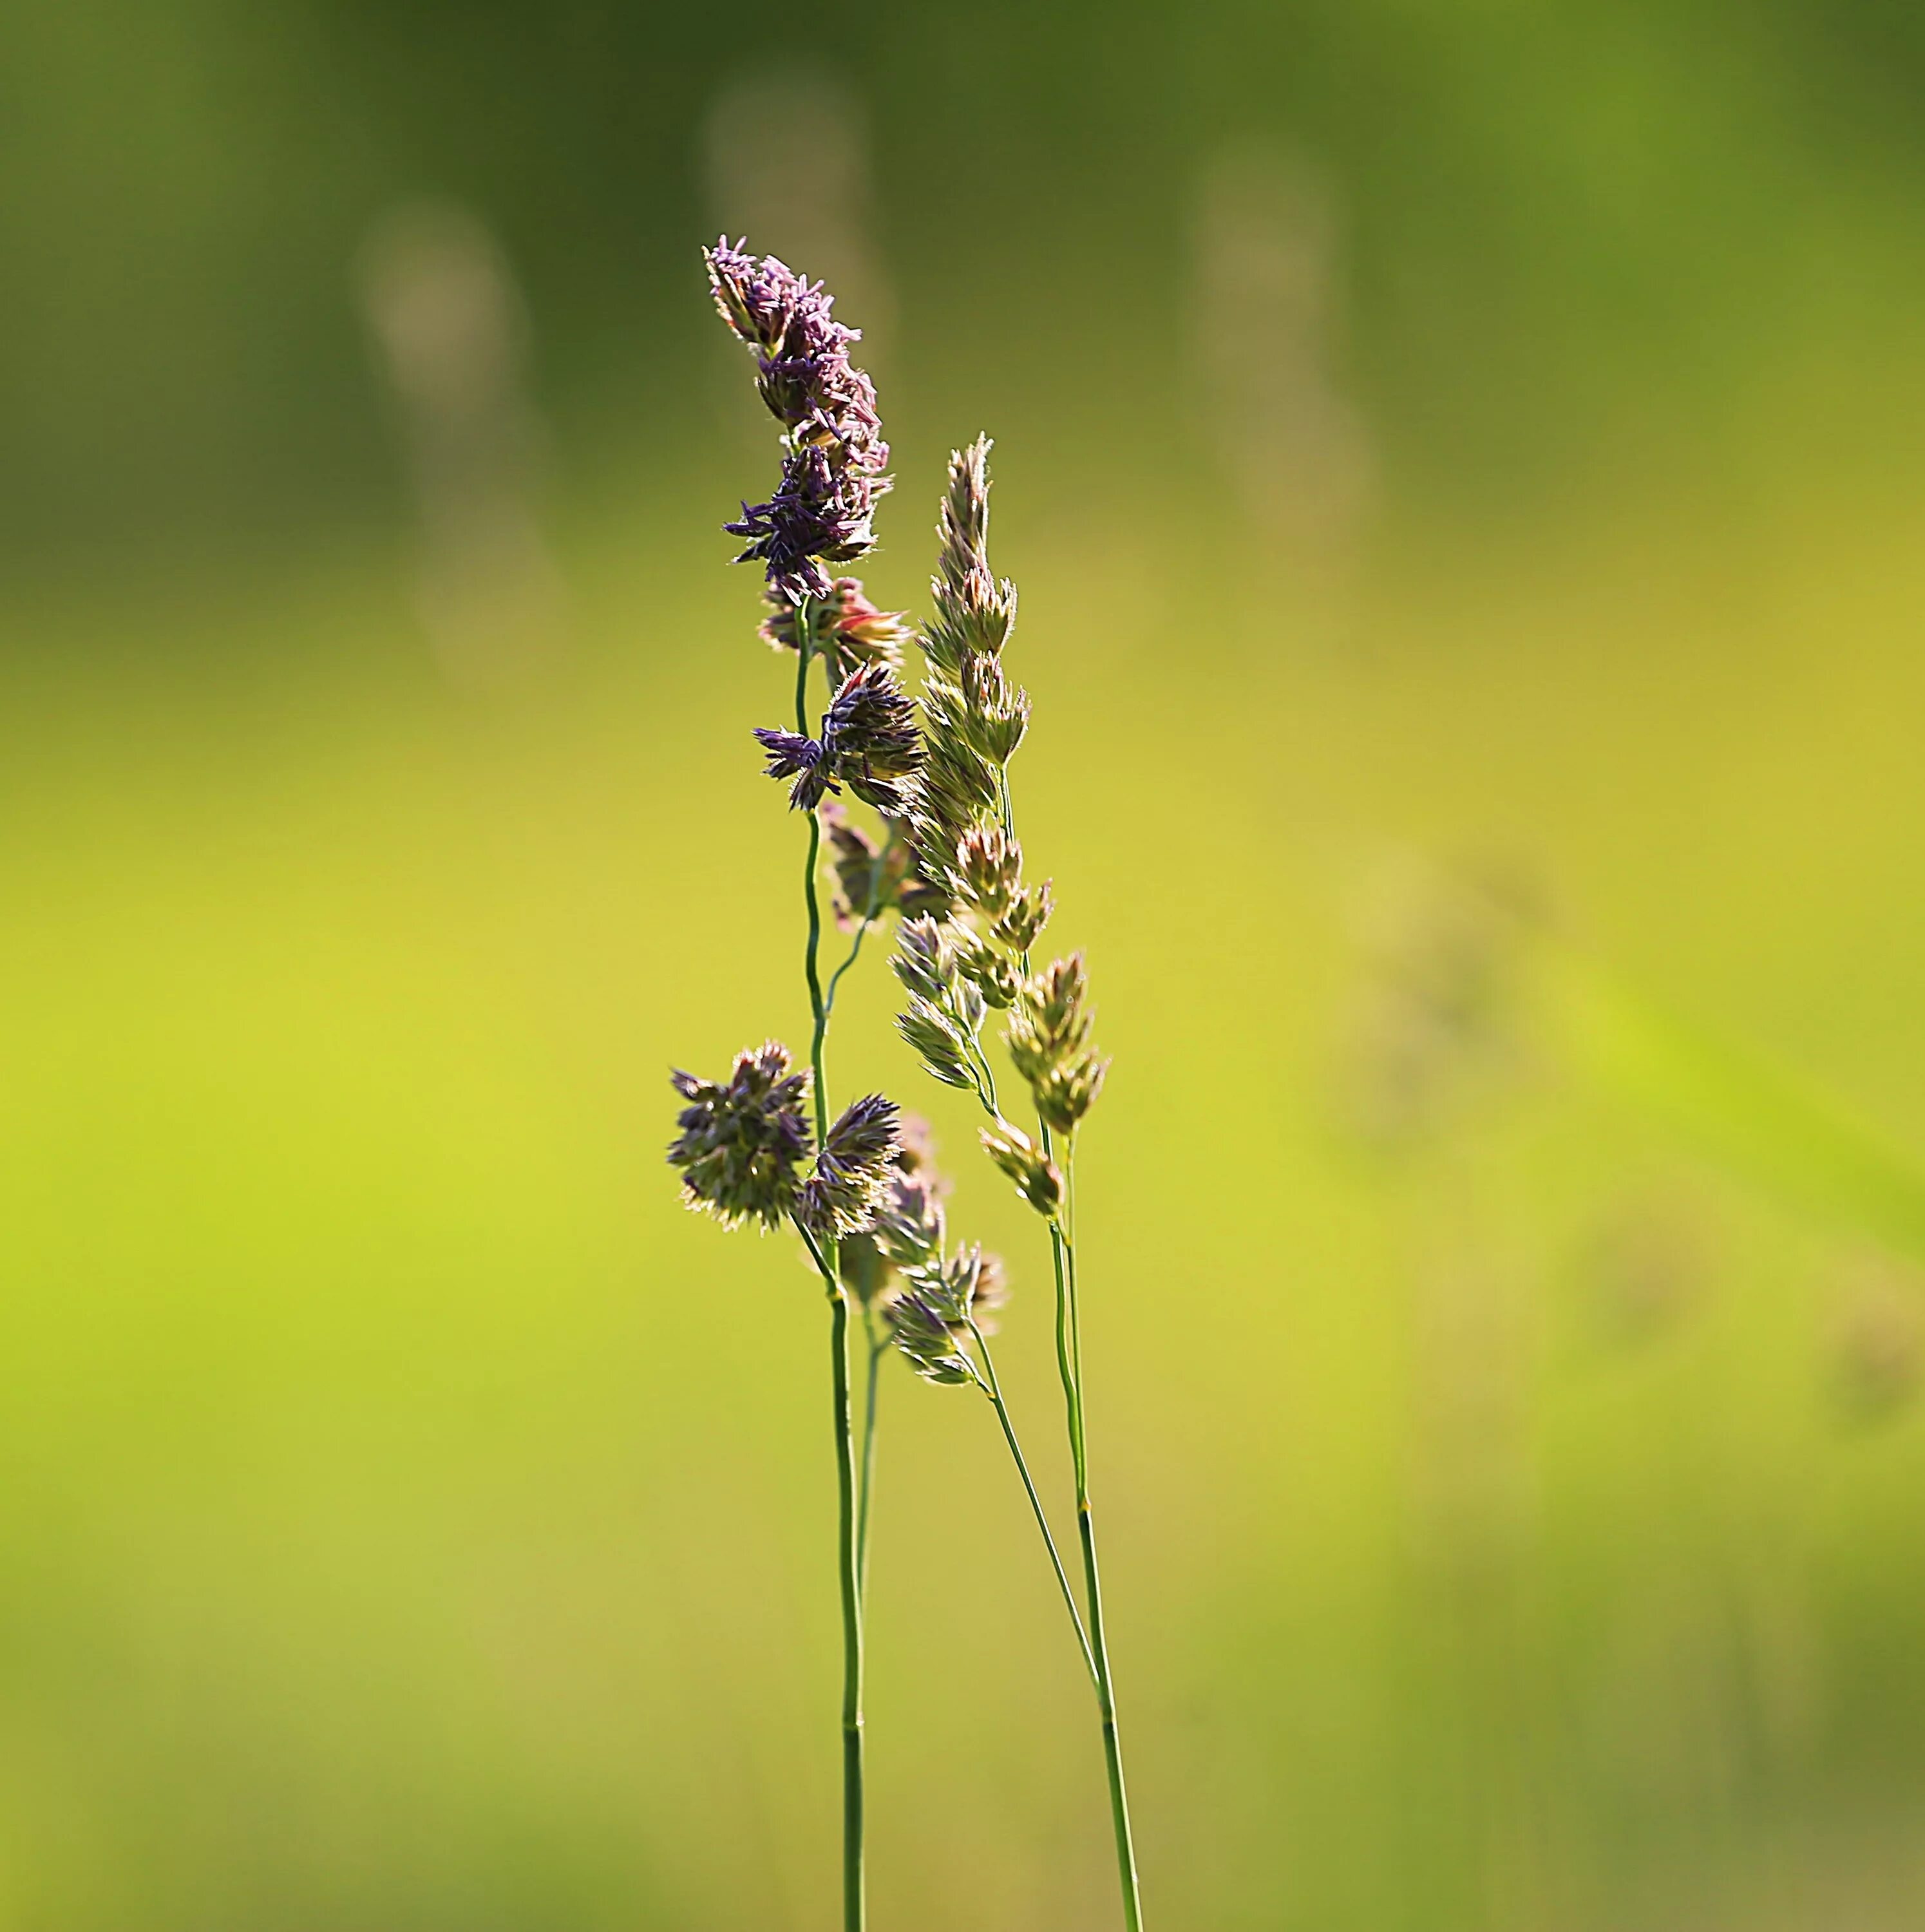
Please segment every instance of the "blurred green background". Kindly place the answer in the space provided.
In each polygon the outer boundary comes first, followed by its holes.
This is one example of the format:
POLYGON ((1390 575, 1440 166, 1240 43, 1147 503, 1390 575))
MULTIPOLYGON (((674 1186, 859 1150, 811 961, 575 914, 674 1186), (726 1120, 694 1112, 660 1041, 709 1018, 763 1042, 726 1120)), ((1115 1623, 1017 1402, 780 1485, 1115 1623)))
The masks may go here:
MULTIPOLYGON (((845 0, 818 10, 520 0, 13 0, 0 16, 0 784, 7 887, 0 970, 0 1923, 10 1929, 824 1928, 833 1911, 837 1646, 821 1304, 787 1243, 727 1238, 676 1204, 665 1071, 803 1028, 796 826, 747 739, 787 702, 719 522, 774 470, 743 362, 709 312, 696 248, 723 225, 830 278, 869 339, 898 461, 871 589, 918 608, 946 450, 982 428, 998 437, 997 559, 1024 591, 1013 663, 1039 706, 1016 774, 1032 864, 1058 882, 1057 941, 1087 946, 1116 1070, 1081 1162, 1096 1471, 1151 1923, 1363 1932, 1912 1928, 1925 1912, 1925 1436, 1913 1394, 1925 1338, 1925 930, 1920 879, 1925 14, 1881 0, 845 0)), ((979 1402, 889 1376, 873 1585, 874 1916, 879 1928, 1098 1928, 1115 1922, 1095 1729, 1020 1496, 979 1402)), ((893 1038, 880 948, 845 988, 831 1070, 928 1111, 960 1179, 953 1219, 1011 1258, 1005 1378, 1060 1498, 1045 1258, 1030 1220, 893 1038)))

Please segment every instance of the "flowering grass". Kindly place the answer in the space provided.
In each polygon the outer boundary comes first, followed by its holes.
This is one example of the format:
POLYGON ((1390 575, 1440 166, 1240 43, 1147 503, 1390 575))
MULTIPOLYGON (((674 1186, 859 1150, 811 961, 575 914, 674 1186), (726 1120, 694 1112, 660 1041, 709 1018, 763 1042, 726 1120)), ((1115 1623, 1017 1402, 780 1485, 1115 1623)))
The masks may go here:
POLYGON ((890 485, 874 385, 850 358, 858 334, 834 318, 832 298, 774 257, 753 258, 724 239, 706 254, 718 311, 756 358, 757 392, 781 428, 782 471, 774 494, 727 526, 766 573, 764 640, 795 655, 794 728, 756 727, 767 778, 787 784, 788 806, 807 814, 803 971, 812 1024, 806 1070, 776 1041, 742 1053, 725 1082, 673 1076, 685 1105, 669 1154, 690 1204, 730 1226, 793 1227, 817 1269, 831 1311, 831 1389, 838 1496, 837 1559, 844 1630, 843 1908, 845 1932, 866 1924, 864 1624, 880 1360, 891 1346, 928 1383, 978 1388, 989 1400, 1038 1527, 1099 1706, 1125 1925, 1139 1932, 1142 1918, 1090 1495, 1075 1224, 1076 1132, 1102 1090, 1108 1064, 1093 1046, 1087 970, 1080 952, 1035 968, 1030 955, 1053 913, 1052 886, 1025 880, 1008 769, 1027 732, 1031 703, 1000 662, 1015 627, 1016 590, 989 568, 988 439, 952 456, 927 626, 877 610, 856 580, 829 574, 873 548, 874 504, 890 485), (952 1245, 927 1138, 882 1094, 861 1097, 830 1122, 826 1054, 835 997, 871 926, 892 915, 900 920, 895 970, 908 1000, 898 1024, 926 1072, 975 1094, 988 1118, 982 1148, 1046 1224, 1055 1289, 1056 1336, 1084 1580, 1080 1603, 1023 1450, 990 1350, 991 1316, 1003 1298, 1002 1264, 977 1244, 952 1245), (984 1027, 992 1010, 1006 1016, 1000 1040, 1034 1113, 1035 1133, 1003 1117, 984 1027), (826 845, 836 879, 835 923, 855 932, 847 958, 824 986, 820 871, 826 845), (853 1320, 859 1311, 868 1350, 859 1450, 852 1405, 853 1320), (925 662, 919 704, 901 685, 902 646, 913 637, 925 662), (820 660, 827 687, 820 725, 811 729, 810 672, 820 660), (844 793, 877 815, 874 834, 850 820, 844 793))

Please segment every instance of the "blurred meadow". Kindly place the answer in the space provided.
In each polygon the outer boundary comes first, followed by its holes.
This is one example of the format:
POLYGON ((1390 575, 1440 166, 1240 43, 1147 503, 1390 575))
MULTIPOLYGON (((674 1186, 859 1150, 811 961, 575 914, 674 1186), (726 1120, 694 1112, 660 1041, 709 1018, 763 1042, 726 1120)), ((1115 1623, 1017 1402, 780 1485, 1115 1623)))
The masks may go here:
MULTIPOLYGON (((802 1034, 798 842, 748 737, 789 695, 720 524, 775 468, 742 360, 710 313, 697 249, 723 226, 829 278, 871 350, 897 460, 871 589, 921 608, 945 453, 981 429, 997 437, 997 557, 1024 593, 1013 661, 1039 711, 1016 769, 1033 867, 1058 881, 1057 940, 1088 947, 1115 1071, 1081 1162, 1096 1478, 1150 1922, 1215 1932, 1898 1932, 1925 1916, 1925 1044, 1921 875, 1925 14, 1874 0, 840 0, 832 7, 13 0, 0 16, 0 1928, 34 1932, 827 1928, 833 1915, 837 1649, 821 1300, 788 1242, 725 1238, 676 1204, 666 1070, 802 1034)), ((872 1597, 873 1915, 880 1929, 1075 1932, 1115 1922, 1099 1757, 1049 1580, 987 1415, 887 1366, 872 1597)), ((1010 1257, 1005 1379, 1060 1497, 1046 1250, 904 1049, 880 945, 844 988, 831 1069, 928 1114, 960 1178, 955 1217, 1010 1257)))

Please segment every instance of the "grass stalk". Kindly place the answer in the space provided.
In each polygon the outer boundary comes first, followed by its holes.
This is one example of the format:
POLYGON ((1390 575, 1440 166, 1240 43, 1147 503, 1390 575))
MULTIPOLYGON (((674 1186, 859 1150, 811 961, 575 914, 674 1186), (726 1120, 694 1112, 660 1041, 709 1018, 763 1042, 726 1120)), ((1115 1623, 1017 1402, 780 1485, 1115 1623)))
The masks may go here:
MULTIPOLYGON (((834 1238, 820 1243, 803 1227, 802 1234, 822 1274, 830 1303, 833 1426, 838 1495, 837 1568, 844 1636, 844 1664, 841 1720, 844 1806, 843 1883, 844 1932, 864 1932, 866 1926, 863 1706, 865 1662, 862 1592, 863 1540, 859 1538, 859 1516, 866 1529, 867 1483, 863 1481, 859 1505, 851 1397, 849 1295, 840 1279, 834 1238)), ((829 1126, 825 1052, 830 1010, 820 978, 820 953, 822 924, 818 883, 821 836, 818 814, 811 810, 804 884, 808 926, 804 970, 812 1015, 811 1059, 817 1144, 826 1143, 829 1126)), ((808 736, 808 680, 814 645, 811 600, 805 596, 796 606, 798 664, 795 700, 797 732, 808 736)), ((865 1474, 874 1454, 872 1426, 863 1452, 865 1474)))

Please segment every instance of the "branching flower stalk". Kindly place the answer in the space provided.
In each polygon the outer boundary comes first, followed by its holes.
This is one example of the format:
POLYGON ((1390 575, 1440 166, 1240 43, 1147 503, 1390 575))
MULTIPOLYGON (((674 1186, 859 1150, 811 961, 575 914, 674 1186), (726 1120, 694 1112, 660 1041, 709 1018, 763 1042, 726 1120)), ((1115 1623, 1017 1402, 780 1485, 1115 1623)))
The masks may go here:
POLYGON ((787 1051, 774 1042, 739 1058, 730 1082, 719 1085, 678 1072, 674 1083, 686 1103, 670 1153, 690 1203, 732 1225, 794 1226, 821 1276, 831 1312, 831 1379, 838 1505, 837 1564, 843 1628, 843 1890, 844 1932, 865 1927, 863 1598, 869 1488, 873 1478, 876 1344, 872 1316, 863 1454, 858 1464, 852 1415, 850 1288, 843 1274, 842 1247, 867 1231, 901 1148, 897 1108, 879 1094, 859 1100, 831 1123, 825 1058, 834 995, 882 904, 894 835, 877 853, 851 954, 825 988, 820 963, 823 920, 818 885, 826 795, 847 791, 888 817, 904 816, 922 748, 912 704, 898 687, 902 621, 869 603, 857 579, 831 576, 829 566, 856 560, 874 548, 873 507, 889 484, 874 385, 849 357, 858 334, 833 318, 832 297, 773 257, 754 258, 724 238, 706 254, 712 290, 721 316, 755 358, 757 392, 782 428, 782 471, 774 494, 724 527, 746 542, 739 560, 763 566, 769 610, 761 634, 773 647, 795 651, 794 730, 757 729, 770 777, 790 781, 790 805, 806 813, 804 976, 811 1018, 808 1072, 791 1071, 787 1051), (809 673, 819 658, 829 691, 819 731, 810 730, 809 673))
MULTIPOLYGON (((1087 1624, 1065 1588, 1098 1700, 1126 1932, 1141 1932, 1141 1910, 1102 1596, 1089 1474, 1075 1220, 1074 1160, 1078 1129, 1101 1091, 1109 1064, 1093 1046, 1087 970, 1080 952, 1034 968, 1031 951, 1053 913, 1052 884, 1026 883, 1007 769, 1027 729, 1031 703, 1006 674, 1001 655, 1015 628, 1015 587, 993 576, 988 559, 989 441, 984 437, 953 456, 940 517, 933 619, 924 633, 923 761, 910 821, 924 880, 949 903, 903 922, 895 968, 909 998, 898 1028, 933 1078, 974 1094, 991 1120, 980 1135, 985 1150, 1048 1226, 1056 1291, 1056 1346, 1075 1486, 1087 1624), (1001 1039, 1034 1107, 1034 1135, 1005 1118, 982 1035, 990 1010, 1006 1014, 1001 1039)), ((933 1321, 955 1326, 952 1306, 926 1310, 922 1356, 898 1336, 928 1379, 961 1381, 976 1374, 959 1352, 936 1353, 933 1321)), ((1022 1465, 985 1348, 982 1378, 1022 1465)))
POLYGON ((864 1628, 880 1360, 892 1347, 928 1382, 979 1388, 995 1414, 1048 1554, 1101 1712, 1127 1928, 1140 1932, 1141 1917, 1089 1499, 1074 1222, 1075 1130, 1101 1090, 1107 1066, 1092 1047, 1086 974, 1080 953, 1034 969, 1030 950, 1051 914, 1051 886, 1024 883, 1006 768, 1028 724, 1029 698, 1005 678, 1000 658, 1015 623, 1015 591, 987 566, 987 441, 952 458, 925 658, 921 716, 901 684, 907 623, 870 603, 859 580, 829 572, 873 548, 872 510, 889 483, 873 385, 848 358, 856 333, 833 320, 830 297, 772 257, 754 258, 724 240, 706 253, 712 290, 724 322, 755 356, 758 393, 782 428, 782 473, 773 495, 726 526, 766 573, 764 640, 796 656, 793 728, 757 728, 766 770, 807 818, 803 967, 811 1025, 806 1069, 776 1041, 742 1052, 724 1082, 672 1076, 683 1104, 670 1154, 689 1204, 731 1226, 793 1227, 820 1277, 830 1306, 832 1394, 838 1497, 837 1568, 843 1618, 844 1932, 865 1928, 864 1628), (926 1130, 874 1094, 831 1116, 825 1060, 836 997, 872 926, 892 912, 901 917, 895 970, 909 996, 899 1028, 936 1078, 973 1093, 990 1118, 982 1145, 1048 1226, 1055 1277, 1057 1343, 1075 1475, 1085 1595, 1080 1604, 1021 1445, 989 1346, 994 1312, 1007 1295, 1001 1264, 976 1245, 952 1246, 926 1130), (991 1010, 1007 1016, 1002 1040, 1036 1110, 1035 1135, 1006 1119, 982 1030, 991 1010), (825 986, 820 870, 826 844, 835 887, 829 914, 851 943, 825 986), (859 1453, 853 1414, 852 1314, 859 1310, 866 1355, 859 1453), (826 707, 811 730, 810 669, 823 665, 826 707), (844 794, 877 814, 880 838, 850 820, 844 794))

